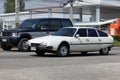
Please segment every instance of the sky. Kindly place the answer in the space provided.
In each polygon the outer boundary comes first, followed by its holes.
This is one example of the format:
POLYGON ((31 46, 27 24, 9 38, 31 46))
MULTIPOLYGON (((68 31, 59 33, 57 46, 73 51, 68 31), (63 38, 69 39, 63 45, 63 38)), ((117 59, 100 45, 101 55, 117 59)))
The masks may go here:
POLYGON ((0 14, 3 13, 4 13, 4 0, 0 0, 0 14))

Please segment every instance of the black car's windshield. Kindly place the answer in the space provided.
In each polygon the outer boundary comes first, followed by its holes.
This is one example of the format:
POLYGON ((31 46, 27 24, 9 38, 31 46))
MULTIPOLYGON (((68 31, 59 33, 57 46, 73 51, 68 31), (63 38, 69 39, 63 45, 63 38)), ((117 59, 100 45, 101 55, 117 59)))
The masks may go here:
POLYGON ((26 20, 22 23, 21 24, 19 27, 19 29, 35 29, 36 24, 37 26, 38 20, 26 20))
POLYGON ((51 35, 58 36, 67 36, 72 37, 74 34, 76 30, 75 28, 64 28, 59 30, 53 34, 51 35))

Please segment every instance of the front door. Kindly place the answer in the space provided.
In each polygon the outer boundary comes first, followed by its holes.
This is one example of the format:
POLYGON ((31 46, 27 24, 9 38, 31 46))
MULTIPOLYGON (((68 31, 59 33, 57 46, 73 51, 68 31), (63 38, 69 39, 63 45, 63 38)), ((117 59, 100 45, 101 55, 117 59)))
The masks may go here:
POLYGON ((85 51, 89 49, 88 45, 89 43, 89 39, 87 37, 87 30, 85 29, 79 29, 73 38, 73 40, 71 50, 74 51, 85 51))

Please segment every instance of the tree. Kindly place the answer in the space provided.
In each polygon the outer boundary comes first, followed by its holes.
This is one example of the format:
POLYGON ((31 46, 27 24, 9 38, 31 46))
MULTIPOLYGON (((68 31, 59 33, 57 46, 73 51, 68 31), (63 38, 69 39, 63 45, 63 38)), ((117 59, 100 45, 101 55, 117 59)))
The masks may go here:
MULTIPOLYGON (((11 13, 15 12, 15 0, 6 0, 4 4, 4 9, 5 9, 4 13, 11 13)), ((24 11, 24 9, 25 5, 24 0, 19 0, 20 2, 20 11, 24 11)))

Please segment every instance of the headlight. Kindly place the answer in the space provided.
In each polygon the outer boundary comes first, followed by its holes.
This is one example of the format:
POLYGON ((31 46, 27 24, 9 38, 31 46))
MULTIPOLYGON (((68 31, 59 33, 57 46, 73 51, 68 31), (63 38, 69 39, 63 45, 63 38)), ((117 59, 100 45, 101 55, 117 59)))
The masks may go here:
POLYGON ((31 44, 28 40, 25 44, 31 46, 31 44))
POLYGON ((47 46, 48 44, 48 42, 41 42, 40 45, 47 46))
POLYGON ((12 33, 12 37, 17 37, 18 35, 17 31, 16 33, 12 33))

